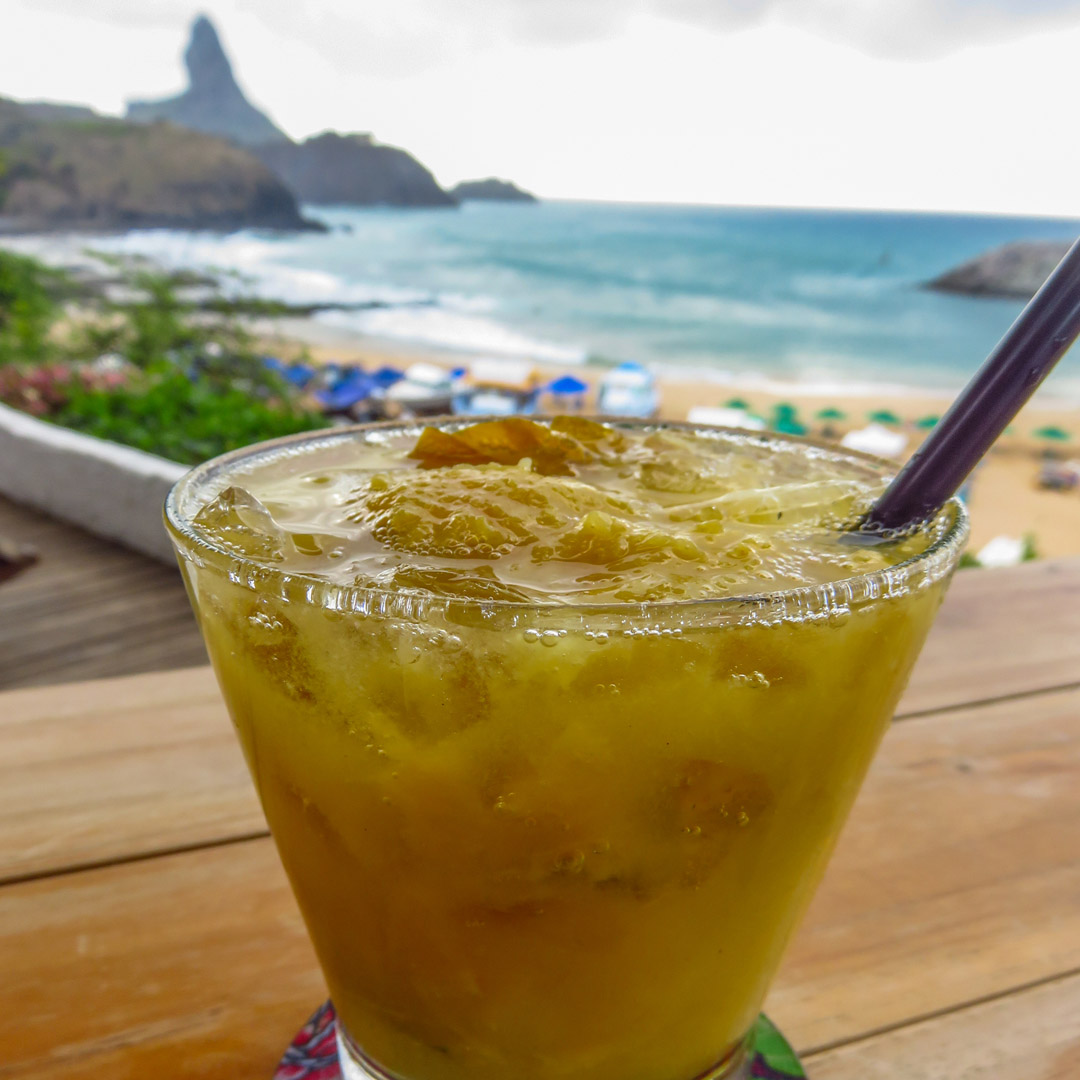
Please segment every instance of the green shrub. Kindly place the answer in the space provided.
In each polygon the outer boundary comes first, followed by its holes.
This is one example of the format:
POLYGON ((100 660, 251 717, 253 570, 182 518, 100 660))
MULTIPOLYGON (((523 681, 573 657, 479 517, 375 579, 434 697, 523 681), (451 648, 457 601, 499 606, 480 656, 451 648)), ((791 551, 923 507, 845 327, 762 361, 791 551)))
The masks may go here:
POLYGON ((195 464, 222 453, 263 440, 327 426, 321 414, 306 412, 283 400, 256 398, 245 390, 204 379, 190 379, 186 372, 164 364, 138 375, 124 385, 108 389, 90 389, 73 384, 66 402, 48 417, 58 424, 101 438, 119 442, 185 464, 195 464))
POLYGON ((108 260, 134 292, 135 299, 115 304, 98 297, 90 309, 97 314, 74 325, 61 345, 52 344, 49 334, 59 314, 57 298, 71 293, 71 281, 33 259, 0 251, 0 364, 9 364, 0 383, 0 400, 74 430, 121 443, 189 465, 251 443, 326 426, 325 418, 298 405, 296 391, 261 362, 252 340, 225 303, 209 319, 177 295, 176 287, 184 280, 116 259, 108 260), (122 358, 119 364, 89 366, 106 353, 122 358))
POLYGON ((54 287, 59 275, 34 259, 0 250, 0 365, 18 362, 32 364, 45 362, 52 357, 54 350, 49 341, 49 334, 57 312, 50 288, 54 287))

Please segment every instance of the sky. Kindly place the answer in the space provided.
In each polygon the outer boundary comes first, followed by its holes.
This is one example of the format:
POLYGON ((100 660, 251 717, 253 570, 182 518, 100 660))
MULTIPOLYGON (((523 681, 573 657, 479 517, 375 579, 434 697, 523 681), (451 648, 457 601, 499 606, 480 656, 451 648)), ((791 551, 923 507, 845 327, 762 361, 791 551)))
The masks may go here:
POLYGON ((1080 0, 205 0, 5 0, 0 41, 0 96, 84 102, 108 113, 122 112, 125 100, 175 94, 185 83, 181 57, 191 20, 201 11, 212 16, 247 96, 295 139, 326 130, 365 131, 415 154, 445 184, 488 175, 507 177, 544 197, 646 202, 916 209, 1080 216, 1080 188, 1074 114, 1076 57, 1080 55, 1080 0))

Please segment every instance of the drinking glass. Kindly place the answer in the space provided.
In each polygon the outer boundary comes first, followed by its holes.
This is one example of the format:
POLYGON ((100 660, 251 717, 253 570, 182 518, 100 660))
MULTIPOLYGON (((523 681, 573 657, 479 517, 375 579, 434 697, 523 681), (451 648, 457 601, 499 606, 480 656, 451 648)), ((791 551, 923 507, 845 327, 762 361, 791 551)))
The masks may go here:
MULTIPOLYGON (((165 514, 206 644, 283 863, 316 948, 337 1013, 343 1075, 421 1080, 685 1080, 737 1076, 749 1034, 788 941, 807 906, 940 604, 966 535, 966 512, 955 500, 930 524, 922 553, 878 572, 821 585, 721 599, 629 604, 546 604, 428 596, 340 584, 266 565, 211 542, 192 519, 202 506, 254 465, 336 442, 354 444, 360 461, 368 427, 288 438, 230 454, 195 469, 176 484, 165 514)), ((810 451, 885 472, 889 464, 818 445, 810 451)))

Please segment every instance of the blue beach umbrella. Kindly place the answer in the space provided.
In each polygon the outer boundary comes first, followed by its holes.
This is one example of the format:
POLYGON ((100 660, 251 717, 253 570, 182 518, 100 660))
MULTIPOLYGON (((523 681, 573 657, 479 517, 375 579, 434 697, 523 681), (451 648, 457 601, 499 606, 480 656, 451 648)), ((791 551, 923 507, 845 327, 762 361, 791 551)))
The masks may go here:
POLYGON ((315 397, 326 412, 339 412, 346 411, 370 396, 376 388, 375 380, 361 371, 357 370, 347 375, 331 388, 317 392, 315 397))
POLYGON ((310 383, 315 374, 315 370, 312 366, 300 363, 288 366, 283 374, 287 381, 301 390, 310 383))
POLYGON ((564 375, 548 384, 547 388, 552 394, 568 396, 583 394, 589 390, 589 384, 571 375, 564 375))
POLYGON ((379 388, 384 389, 389 387, 400 381, 405 377, 404 372, 389 365, 384 365, 374 372, 371 377, 379 388))

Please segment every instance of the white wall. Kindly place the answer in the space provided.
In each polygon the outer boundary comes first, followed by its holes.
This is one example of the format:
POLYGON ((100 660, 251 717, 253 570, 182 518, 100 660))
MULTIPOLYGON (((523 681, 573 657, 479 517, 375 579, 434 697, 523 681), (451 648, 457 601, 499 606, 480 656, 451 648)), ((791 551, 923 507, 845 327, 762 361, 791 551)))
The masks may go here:
POLYGON ((187 471, 186 467, 162 458, 46 423, 0 404, 0 494, 40 510, 172 565, 176 560, 162 522, 162 509, 168 489, 187 471))

